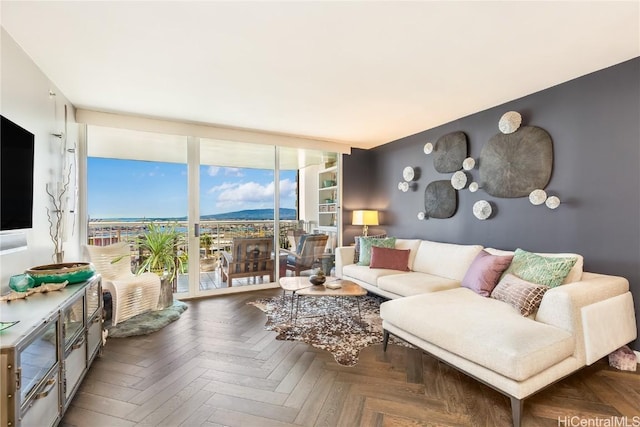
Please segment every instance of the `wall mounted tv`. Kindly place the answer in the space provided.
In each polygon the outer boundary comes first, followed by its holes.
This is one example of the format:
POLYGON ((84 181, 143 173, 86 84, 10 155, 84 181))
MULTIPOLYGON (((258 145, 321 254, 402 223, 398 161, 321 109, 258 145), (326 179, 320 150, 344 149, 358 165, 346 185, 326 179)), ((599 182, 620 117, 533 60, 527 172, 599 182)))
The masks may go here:
POLYGON ((3 116, 1 116, 0 142, 0 231, 32 228, 34 154, 34 135, 20 126, 3 116))

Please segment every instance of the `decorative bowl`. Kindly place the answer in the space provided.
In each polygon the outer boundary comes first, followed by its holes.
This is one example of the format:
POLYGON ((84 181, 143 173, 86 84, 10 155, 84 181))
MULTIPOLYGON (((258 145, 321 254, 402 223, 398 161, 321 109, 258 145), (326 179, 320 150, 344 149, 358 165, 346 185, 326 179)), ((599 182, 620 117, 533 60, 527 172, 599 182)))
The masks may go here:
POLYGON ((315 274, 311 276, 310 275, 309 282, 316 286, 324 284, 326 280, 326 276, 324 275, 315 274))
POLYGON ((66 263, 45 265, 33 267, 24 272, 35 280, 35 286, 39 286, 43 283, 60 283, 66 280, 71 284, 85 281, 95 274, 95 268, 91 263, 85 262, 77 262, 73 263, 66 263))

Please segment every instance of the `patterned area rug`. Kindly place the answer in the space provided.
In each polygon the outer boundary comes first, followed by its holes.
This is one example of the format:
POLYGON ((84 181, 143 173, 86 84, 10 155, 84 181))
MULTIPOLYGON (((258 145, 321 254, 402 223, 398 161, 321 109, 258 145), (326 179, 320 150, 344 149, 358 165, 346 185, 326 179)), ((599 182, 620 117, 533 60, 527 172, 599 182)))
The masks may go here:
MULTIPOLYGON (((258 308, 267 314, 265 329, 276 331, 278 340, 293 340, 305 342, 317 348, 326 350, 332 353, 337 363, 346 366, 353 366, 357 364, 359 352, 367 346, 383 343, 382 323, 379 313, 379 308, 384 299, 376 296, 368 295, 360 298, 360 307, 362 322, 358 318, 358 309, 354 298, 347 298, 337 299, 333 297, 300 297, 298 317, 295 323, 291 320, 291 298, 288 294, 284 303, 281 297, 263 298, 247 303, 258 308)), ((410 346, 391 336, 389 343, 410 346)))
POLYGON ((111 326, 110 320, 104 325, 108 331, 108 337, 115 338, 143 335, 147 335, 163 328, 172 322, 178 319, 183 312, 187 309, 187 305, 181 301, 175 300, 173 305, 162 310, 149 312, 137 315, 117 324, 116 326, 111 326))

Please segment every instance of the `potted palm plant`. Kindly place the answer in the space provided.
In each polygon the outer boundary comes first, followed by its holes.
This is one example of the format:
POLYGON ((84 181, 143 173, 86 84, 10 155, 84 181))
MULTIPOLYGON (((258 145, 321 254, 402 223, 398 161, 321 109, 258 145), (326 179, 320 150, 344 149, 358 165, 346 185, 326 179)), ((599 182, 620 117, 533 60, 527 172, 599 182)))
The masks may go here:
POLYGON ((160 275, 166 275, 168 279, 172 284, 178 273, 186 272, 187 258, 182 249, 185 244, 185 239, 183 234, 177 228, 177 224, 168 224, 164 225, 156 223, 147 223, 145 233, 137 239, 137 243, 143 257, 143 259, 138 268, 138 272, 147 271, 154 272, 160 275))

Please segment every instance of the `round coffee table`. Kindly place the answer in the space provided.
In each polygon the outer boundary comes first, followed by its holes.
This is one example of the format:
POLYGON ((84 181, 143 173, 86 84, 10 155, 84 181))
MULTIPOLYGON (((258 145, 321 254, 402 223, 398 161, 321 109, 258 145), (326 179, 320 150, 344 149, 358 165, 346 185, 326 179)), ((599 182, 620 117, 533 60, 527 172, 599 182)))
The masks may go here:
POLYGON ((279 282, 280 287, 283 289, 283 293, 282 297, 283 305, 285 302, 285 295, 287 291, 292 292, 291 301, 291 307, 290 314, 293 319, 293 308, 296 292, 302 289, 313 286, 309 281, 309 277, 301 276, 297 276, 293 277, 280 277, 279 282))

